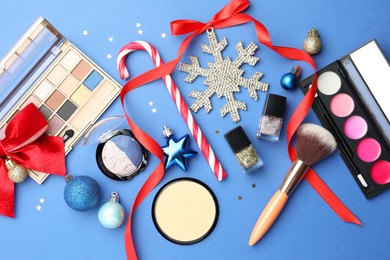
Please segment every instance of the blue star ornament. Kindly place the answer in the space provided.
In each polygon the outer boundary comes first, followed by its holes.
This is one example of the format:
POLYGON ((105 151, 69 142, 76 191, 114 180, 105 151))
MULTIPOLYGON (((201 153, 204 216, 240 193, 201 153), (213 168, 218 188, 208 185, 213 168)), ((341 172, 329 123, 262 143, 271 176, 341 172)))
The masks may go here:
POLYGON ((188 147, 189 135, 187 134, 182 137, 178 140, 176 140, 173 136, 173 134, 166 136, 167 140, 167 145, 163 147, 162 148, 165 155, 165 169, 167 169, 173 165, 176 164, 184 171, 188 170, 187 169, 187 158, 189 158, 197 154, 197 152, 193 150, 188 147))

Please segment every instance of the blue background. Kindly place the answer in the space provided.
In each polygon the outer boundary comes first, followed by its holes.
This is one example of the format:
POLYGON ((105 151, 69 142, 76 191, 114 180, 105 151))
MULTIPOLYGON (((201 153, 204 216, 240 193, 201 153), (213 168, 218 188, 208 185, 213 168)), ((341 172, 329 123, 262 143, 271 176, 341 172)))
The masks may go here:
MULTIPOLYGON (((235 96, 248 104, 248 111, 242 112, 240 125, 244 128, 265 163, 261 169, 249 175, 244 175, 223 137, 224 133, 236 126, 229 117, 221 118, 218 112, 225 100, 212 99, 214 108, 208 115, 202 110, 194 115, 211 144, 229 176, 223 183, 216 180, 203 157, 199 154, 190 160, 188 172, 184 173, 177 167, 170 168, 159 187, 172 179, 185 176, 196 178, 210 186, 219 200, 220 218, 216 228, 206 240, 190 246, 176 245, 164 239, 153 226, 151 215, 151 203, 158 189, 153 190, 134 215, 133 228, 136 248, 140 259, 334 259, 387 259, 390 242, 390 192, 386 192, 370 200, 366 200, 339 155, 335 153, 314 167, 320 176, 363 223, 363 227, 342 222, 305 180, 297 188, 279 219, 265 237, 254 248, 246 245, 253 226, 263 208, 280 184, 290 164, 287 153, 286 140, 287 122, 303 95, 300 90, 286 91, 279 86, 280 77, 298 63, 303 67, 303 78, 313 73, 307 65, 287 60, 261 45, 256 54, 261 59, 254 67, 244 66, 245 76, 249 77, 256 71, 264 72, 263 81, 270 83, 270 92, 287 96, 288 104, 280 143, 270 143, 256 139, 256 130, 267 93, 260 93, 258 102, 251 100, 245 90, 235 96)), ((1 4, 0 27, 0 56, 4 55, 39 15, 44 16, 66 37, 119 82, 123 84, 116 69, 116 54, 123 45, 134 40, 145 40, 156 46, 165 62, 175 57, 183 36, 174 37, 170 35, 169 22, 176 19, 192 19, 207 21, 228 2, 203 0, 105 1, 57 0, 26 1, 14 0, 1 4), (83 30, 89 31, 87 37, 82 34, 83 30), (112 54, 113 59, 106 59, 107 54, 112 54), (168 34, 165 39, 161 37, 162 32, 168 34), (113 42, 107 41, 110 36, 114 38, 113 42), (136 32, 143 29, 142 36, 136 32), (138 21, 142 27, 135 27, 138 21)), ((30 179, 16 187, 16 219, 0 217, 0 259, 125 259, 123 236, 124 225, 115 230, 104 229, 98 222, 98 208, 82 213, 71 210, 63 201, 64 178, 51 176, 40 186, 30 179), (39 198, 44 198, 45 202, 40 205, 39 198), (42 206, 41 212, 35 209, 38 205, 42 206)), ((274 44, 301 48, 310 27, 318 28, 323 45, 322 51, 314 57, 319 69, 376 37, 386 55, 390 58, 390 1, 345 0, 311 1, 266 0, 253 2, 246 12, 262 22, 268 29, 274 44)), ((163 125, 172 126, 177 138, 189 132, 160 79, 137 90, 126 97, 127 107, 135 121, 162 146, 165 142, 161 133, 163 125), (158 113, 150 112, 154 106, 158 113), (149 101, 155 104, 150 108, 149 101)), ((96 179, 100 185, 102 193, 99 205, 103 204, 114 190, 119 192, 122 204, 128 213, 138 189, 157 165, 157 159, 152 156, 145 171, 129 182, 116 182, 101 174, 95 162, 95 146, 83 147, 79 144, 67 157, 68 171, 75 175, 87 175, 96 179)), ((251 41, 257 42, 252 23, 216 31, 219 40, 227 36, 229 45, 222 55, 236 58, 235 45, 240 39, 246 47, 251 41)), ((131 75, 138 75, 154 66, 146 52, 137 52, 130 55, 127 62, 131 75)), ((188 95, 192 89, 204 89, 202 77, 190 84, 183 81, 187 74, 175 70, 173 77, 189 105, 194 101, 188 95)), ((208 44, 206 33, 195 39, 182 59, 189 63, 189 55, 197 55, 203 68, 212 60, 211 55, 201 53, 200 43, 208 44)), ((122 114, 120 103, 117 99, 102 117, 122 114)), ((306 121, 319 122, 311 112, 306 121)), ((190 143, 193 149, 198 149, 193 139, 190 143)))

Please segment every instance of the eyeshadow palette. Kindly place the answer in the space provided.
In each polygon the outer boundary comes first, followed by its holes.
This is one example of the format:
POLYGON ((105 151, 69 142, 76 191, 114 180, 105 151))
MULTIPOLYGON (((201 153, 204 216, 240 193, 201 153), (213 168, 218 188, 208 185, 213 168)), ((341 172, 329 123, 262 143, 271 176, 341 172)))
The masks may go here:
MULTIPOLYGON (((40 17, 3 59, 0 64, 0 138, 3 138, 6 126, 20 110, 30 103, 34 103, 47 120, 49 125, 47 134, 50 135, 63 137, 65 142, 65 154, 69 153, 74 146, 105 110, 114 100, 120 92, 120 85, 116 82, 71 43, 64 38, 48 21, 40 17)), ((49 174, 33 171, 28 174, 38 183, 42 183, 49 174)))
MULTIPOLYGON (((338 143, 338 149, 356 181, 366 197, 370 198, 389 188, 390 184, 390 103, 388 99, 388 86, 390 78, 390 66, 376 41, 371 41, 355 51, 318 71, 318 88, 313 108, 321 121, 334 135, 338 143)), ((311 86, 313 75, 300 82, 301 90, 306 93, 311 86)))

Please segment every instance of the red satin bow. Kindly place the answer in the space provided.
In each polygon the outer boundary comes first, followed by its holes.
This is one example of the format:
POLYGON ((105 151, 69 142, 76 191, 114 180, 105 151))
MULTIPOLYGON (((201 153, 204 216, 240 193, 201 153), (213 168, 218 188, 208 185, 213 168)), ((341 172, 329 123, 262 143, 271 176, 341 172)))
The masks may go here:
POLYGON ((14 217, 14 183, 8 179, 8 172, 4 164, 4 158, 9 157, 17 163, 28 169, 36 170, 41 172, 57 174, 64 176, 66 172, 65 163, 65 155, 63 138, 44 135, 49 125, 39 110, 33 104, 29 104, 22 110, 15 117, 8 125, 5 131, 5 138, 0 141, 0 214, 10 217, 14 217))
POLYGON ((190 33, 197 34, 203 33, 205 31, 210 28, 216 29, 229 27, 241 24, 234 20, 236 16, 250 6, 248 0, 240 1, 235 1, 233 0, 219 11, 218 13, 214 15, 208 23, 204 23, 194 20, 176 20, 170 23, 172 35, 176 36, 190 33))
MULTIPOLYGON (((173 72, 191 41, 195 36, 200 34, 212 27, 216 29, 234 26, 250 22, 254 23, 257 37, 260 42, 284 57, 294 60, 301 60, 311 65, 314 71, 316 71, 315 61, 306 52, 293 48, 278 46, 273 45, 268 32, 265 26, 250 16, 242 13, 249 5, 248 0, 232 0, 215 15, 208 23, 204 23, 193 20, 176 20, 171 23, 171 30, 173 35, 191 34, 184 39, 180 46, 176 59, 170 61, 128 81, 123 87, 120 96, 127 120, 132 130, 139 141, 152 153, 159 158, 160 162, 158 166, 152 173, 141 188, 136 197, 129 215, 125 231, 125 244, 127 257, 132 260, 137 259, 137 255, 133 242, 133 238, 131 233, 132 219, 132 214, 149 193, 160 181, 164 175, 163 158, 163 154, 159 145, 148 135, 133 122, 126 112, 124 102, 125 95, 131 91, 143 85, 169 74, 173 72)), ((310 169, 305 178, 336 213, 345 221, 357 224, 361 224, 359 220, 346 207, 320 178, 314 171, 310 169)), ((289 155, 291 160, 295 160, 295 150, 290 142, 295 132, 307 114, 314 100, 315 93, 317 88, 317 77, 315 76, 312 87, 304 97, 291 117, 287 130, 288 148, 289 155)))

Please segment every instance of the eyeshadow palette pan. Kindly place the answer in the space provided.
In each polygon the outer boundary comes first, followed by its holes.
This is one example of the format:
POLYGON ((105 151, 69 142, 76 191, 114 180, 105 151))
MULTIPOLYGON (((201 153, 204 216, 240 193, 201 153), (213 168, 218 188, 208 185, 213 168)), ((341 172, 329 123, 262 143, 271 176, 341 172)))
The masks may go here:
MULTIPOLYGON (((64 38, 48 21, 40 17, 1 61, 0 66, 3 70, 0 74, 0 137, 4 137, 4 131, 9 121, 23 108, 29 103, 33 103, 47 119, 49 127, 46 134, 63 137, 65 141, 65 154, 69 153, 74 146, 91 126, 115 99, 120 91, 120 85, 116 82, 71 43, 64 38)), ((48 175, 30 170, 30 176, 39 183, 43 182, 48 175)))

